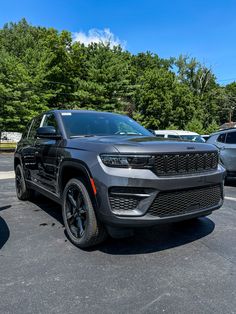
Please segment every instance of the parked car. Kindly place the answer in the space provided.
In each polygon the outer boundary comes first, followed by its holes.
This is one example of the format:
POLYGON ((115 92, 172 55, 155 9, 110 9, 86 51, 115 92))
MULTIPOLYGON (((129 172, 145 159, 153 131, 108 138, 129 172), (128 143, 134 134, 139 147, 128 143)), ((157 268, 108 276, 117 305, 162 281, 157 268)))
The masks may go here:
POLYGON ((160 138, 169 139, 177 139, 187 141, 204 143, 206 141, 197 133, 188 131, 178 130, 155 130, 155 135, 160 138))
POLYGON ((14 159, 14 165, 16 176, 16 192, 19 199, 24 200, 30 199, 33 189, 61 204, 64 223, 67 234, 70 240, 79 247, 88 247, 96 244, 104 240, 107 233, 115 237, 127 236, 133 233, 134 228, 190 219, 197 217, 208 215, 214 210, 220 208, 223 202, 223 182, 225 171, 218 163, 218 151, 214 146, 200 143, 161 141, 151 133, 133 120, 126 116, 102 112, 71 110, 57 110, 48 112, 33 119, 29 127, 18 144, 14 159))
POLYGON ((206 141, 209 139, 210 135, 206 134, 200 136, 206 141))
POLYGON ((220 153, 220 161, 227 171, 227 177, 236 177, 236 129, 234 128, 230 128, 232 129, 228 129, 222 130, 212 134, 211 135, 207 142, 207 143, 214 144, 218 149, 220 153))

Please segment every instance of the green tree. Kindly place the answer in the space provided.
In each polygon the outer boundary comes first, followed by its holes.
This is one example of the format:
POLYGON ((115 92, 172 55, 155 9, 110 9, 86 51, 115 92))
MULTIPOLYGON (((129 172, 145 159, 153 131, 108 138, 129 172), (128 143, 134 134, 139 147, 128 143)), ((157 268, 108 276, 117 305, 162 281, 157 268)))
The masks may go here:
MULTIPOLYGON (((77 76, 74 77, 74 82, 78 87, 74 94, 76 99, 75 106, 79 108, 87 108, 97 110, 101 110, 122 112, 125 111, 126 100, 129 96, 130 83, 129 78, 129 61, 125 54, 119 46, 111 48, 109 44, 95 44, 97 43, 88 45, 86 53, 86 68, 84 78, 77 76)), ((74 46, 77 50, 78 45, 74 46)))
POLYGON ((114 47, 109 43, 92 43, 88 47, 79 42, 73 42, 71 33, 67 31, 58 31, 52 28, 38 27, 31 25, 23 18, 19 23, 7 23, 0 31, 0 130, 22 130, 29 119, 45 110, 53 108, 77 108, 112 111, 126 113, 140 121, 143 125, 149 128, 176 128, 183 129, 187 127, 196 130, 209 132, 215 129, 217 125, 230 119, 236 119, 235 105, 236 95, 236 83, 229 84, 225 87, 217 85, 215 77, 211 70, 193 58, 182 56, 176 59, 172 58, 164 59, 150 52, 133 55, 119 46, 114 47))
POLYGON ((185 129, 186 127, 186 130, 199 133, 200 134, 204 134, 204 132, 203 125, 201 121, 195 117, 192 120, 187 123, 185 129))

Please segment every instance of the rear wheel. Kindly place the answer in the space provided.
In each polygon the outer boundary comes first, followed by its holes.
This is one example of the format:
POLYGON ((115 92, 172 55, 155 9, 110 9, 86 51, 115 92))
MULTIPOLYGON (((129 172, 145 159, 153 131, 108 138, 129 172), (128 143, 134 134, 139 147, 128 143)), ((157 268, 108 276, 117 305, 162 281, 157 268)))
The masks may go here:
POLYGON ((101 223, 97 220, 92 202, 89 194, 83 182, 78 179, 71 179, 67 184, 64 190, 63 195, 63 205, 62 209, 63 219, 67 235, 72 243, 81 248, 90 247, 99 243, 103 241, 106 237, 106 232, 104 228, 101 223))
POLYGON ((27 188, 24 177, 23 170, 20 164, 19 163, 16 167, 15 172, 15 180, 16 192, 18 199, 23 200, 27 200, 31 198, 32 194, 32 190, 28 188, 27 188))

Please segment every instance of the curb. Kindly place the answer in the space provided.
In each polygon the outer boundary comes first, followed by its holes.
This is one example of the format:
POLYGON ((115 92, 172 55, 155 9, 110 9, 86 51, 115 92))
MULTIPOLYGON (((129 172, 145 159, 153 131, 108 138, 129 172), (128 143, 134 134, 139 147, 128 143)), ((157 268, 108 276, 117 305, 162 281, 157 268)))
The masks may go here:
POLYGON ((15 148, 0 148, 0 153, 13 152, 15 152, 15 148))

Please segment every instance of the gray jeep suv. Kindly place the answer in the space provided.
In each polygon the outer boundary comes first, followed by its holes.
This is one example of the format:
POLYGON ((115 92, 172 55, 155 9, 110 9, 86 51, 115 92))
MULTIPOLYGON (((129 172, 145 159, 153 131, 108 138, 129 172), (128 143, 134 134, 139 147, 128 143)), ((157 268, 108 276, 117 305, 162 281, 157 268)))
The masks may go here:
POLYGON ((164 223, 185 220, 210 214, 214 210, 220 208, 223 202, 223 180, 226 172, 218 163, 218 151, 213 145, 176 141, 162 141, 127 116, 102 112, 71 110, 54 110, 41 115, 33 119, 18 145, 15 154, 14 164, 16 176, 16 191, 19 199, 26 200, 33 196, 32 190, 36 190, 57 202, 61 204, 64 223, 68 237, 77 247, 88 247, 103 241, 108 233, 114 237, 131 235, 135 227, 151 226, 164 223))

